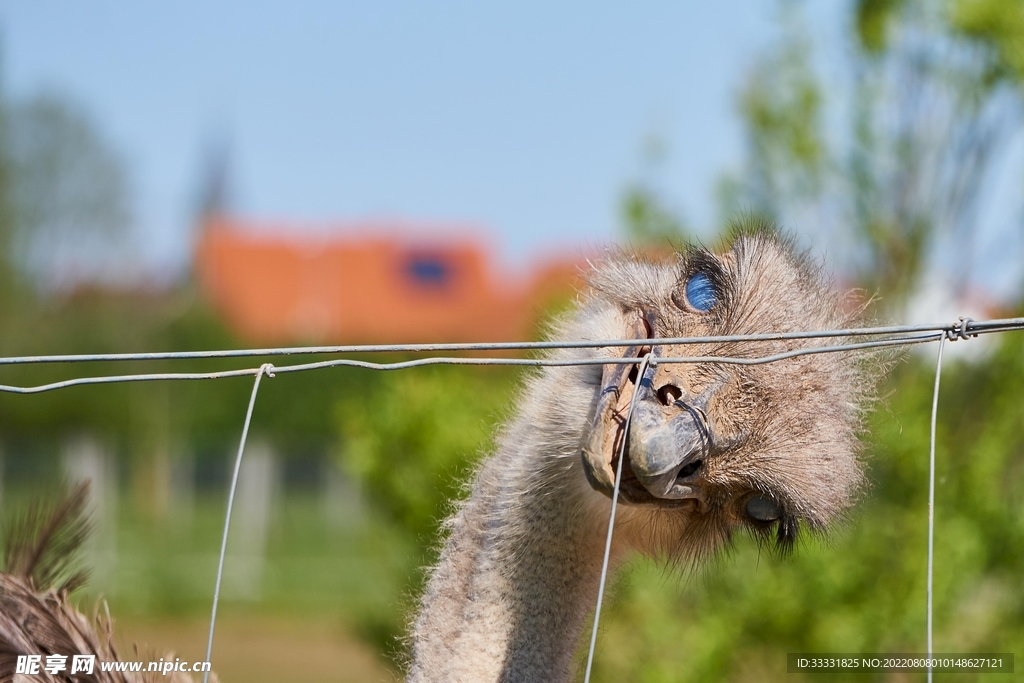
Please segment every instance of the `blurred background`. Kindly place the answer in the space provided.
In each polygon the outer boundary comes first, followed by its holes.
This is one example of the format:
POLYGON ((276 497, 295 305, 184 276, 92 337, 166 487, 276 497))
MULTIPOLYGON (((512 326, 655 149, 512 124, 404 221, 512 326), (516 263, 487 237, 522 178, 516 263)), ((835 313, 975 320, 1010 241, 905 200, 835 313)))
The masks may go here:
MULTIPOLYGON (((8 2, 0 7, 0 355, 212 349, 271 345, 534 339, 548 316, 570 304, 581 264, 616 243, 639 249, 698 241, 714 246, 732 220, 774 219, 823 260, 841 286, 861 288, 876 319, 915 322, 1021 315, 1024 290, 1024 3, 1014 0, 879 0, 753 3, 631 3, 628 9, 580 3, 418 4, 8 2)), ((395 679, 404 653, 401 634, 436 548, 439 522, 504 414, 520 373, 499 368, 426 368, 386 374, 344 369, 278 376, 261 387, 237 500, 213 661, 222 681, 363 681, 395 679)), ((920 652, 924 650, 928 424, 934 348, 911 354, 882 382, 883 401, 868 420, 870 493, 829 541, 807 540, 790 560, 762 556, 747 538, 723 561, 687 577, 638 560, 620 577, 604 616, 594 678, 603 681, 784 680, 787 651, 920 652)), ((0 511, 6 517, 60 479, 91 480, 95 533, 85 551, 92 581, 76 597, 84 607, 106 598, 126 653, 134 642, 202 659, 230 464, 239 436, 251 379, 81 387, 35 396, 0 395, 0 511)), ((939 652, 1013 652, 1024 638, 1024 337, 1013 333, 952 346, 942 385, 938 449, 935 649, 939 652)), ((244 367, 251 362, 2 367, 0 384, 33 385, 72 374, 244 367)))

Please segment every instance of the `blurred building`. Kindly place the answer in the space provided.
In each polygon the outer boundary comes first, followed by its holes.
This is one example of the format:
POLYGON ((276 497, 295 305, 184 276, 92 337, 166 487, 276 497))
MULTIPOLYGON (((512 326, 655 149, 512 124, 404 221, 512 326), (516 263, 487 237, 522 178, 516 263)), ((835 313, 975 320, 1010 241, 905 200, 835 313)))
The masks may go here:
POLYGON ((523 277, 502 274, 485 248, 472 238, 424 238, 411 236, 405 231, 345 225, 344 233, 327 236, 285 225, 255 225, 221 216, 205 221, 196 249, 195 274, 201 289, 235 333, 246 340, 268 343, 306 342, 329 343, 504 341, 526 340, 536 336, 536 326, 546 306, 571 294, 578 285, 581 258, 562 258, 539 264, 523 277))

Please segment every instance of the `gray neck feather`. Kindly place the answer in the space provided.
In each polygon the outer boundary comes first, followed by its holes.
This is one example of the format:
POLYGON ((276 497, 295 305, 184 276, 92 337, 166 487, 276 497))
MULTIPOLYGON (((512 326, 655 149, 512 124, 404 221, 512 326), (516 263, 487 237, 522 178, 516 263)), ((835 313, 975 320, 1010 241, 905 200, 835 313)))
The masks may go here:
MULTIPOLYGON (((409 672, 408 683, 571 681, 581 632, 595 601, 610 503, 587 486, 579 464, 579 435, 587 415, 552 415, 530 410, 529 399, 520 417, 504 435, 497 453, 480 467, 472 494, 450 522, 450 534, 427 588, 412 634, 413 661, 409 672)), ((543 380, 535 388, 534 396, 545 393, 543 380)))

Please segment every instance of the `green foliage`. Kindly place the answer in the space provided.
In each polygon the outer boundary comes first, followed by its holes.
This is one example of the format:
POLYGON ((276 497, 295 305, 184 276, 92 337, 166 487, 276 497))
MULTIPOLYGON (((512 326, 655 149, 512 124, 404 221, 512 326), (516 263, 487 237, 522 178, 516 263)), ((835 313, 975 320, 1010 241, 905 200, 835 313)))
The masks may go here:
POLYGON ((825 177, 835 163, 822 130, 824 110, 824 93, 811 64, 811 46, 795 7, 784 3, 781 22, 782 38, 776 47, 760 57, 752 69, 738 97, 738 110, 744 123, 748 153, 746 167, 739 174, 728 174, 719 181, 717 192, 723 225, 733 221, 737 214, 769 221, 784 221, 789 203, 814 201, 821 194, 825 177))
POLYGON ((861 45, 866 52, 876 54, 883 52, 887 46, 889 29, 899 11, 905 4, 905 0, 860 0, 856 3, 855 14, 857 35, 861 45))
POLYGON ((669 155, 669 147, 660 135, 650 133, 645 138, 641 147, 642 179, 627 187, 620 201, 620 218, 625 238, 630 246, 641 249, 648 248, 660 249, 676 247, 685 241, 691 232, 688 226, 679 213, 667 205, 658 189, 657 179, 664 169, 664 165, 669 155))
POLYGON ((1019 87, 1024 83, 1024 4, 1018 0, 958 0, 950 5, 949 19, 953 29, 991 51, 992 60, 988 69, 987 81, 991 83, 1002 80, 1009 80, 1019 87))
POLYGON ((449 501, 462 497, 461 489, 476 461, 488 447, 494 427, 514 395, 514 374, 506 369, 438 367, 427 367, 378 375, 361 391, 348 392, 337 401, 335 414, 342 439, 341 464, 348 473, 360 482, 376 506, 418 539, 430 546, 437 537, 438 524, 449 512, 449 501))
POLYGON ((750 195, 755 213, 774 219, 777 213, 776 201, 786 193, 801 196, 814 196, 821 190, 821 175, 827 160, 827 151, 821 136, 822 92, 809 64, 809 47, 800 36, 798 27, 787 25, 787 30, 791 35, 777 54, 770 55, 756 66, 740 99, 740 112, 746 124, 751 159, 750 195))
POLYGON ((621 205, 622 218, 627 239, 633 246, 655 246, 678 245, 685 239, 689 231, 681 218, 663 203, 656 193, 642 185, 636 185, 626 192, 621 205))
POLYGON ((11 168, 11 196, 16 214, 16 226, 10 252, 22 274, 31 277, 36 285, 46 288, 74 286, 85 276, 108 281, 113 273, 123 273, 130 254, 126 248, 131 215, 126 168, 115 149, 105 140, 96 124, 83 109, 64 97, 54 94, 45 94, 10 104, 7 117, 7 151, 11 168))
MULTIPOLYGON (((850 43, 844 70, 850 79, 830 79, 828 89, 815 72, 811 38, 800 17, 800 4, 783 2, 781 39, 753 67, 740 94, 739 107, 748 139, 747 163, 741 174, 724 180, 720 192, 726 216, 742 208, 785 225, 808 226, 828 238, 840 269, 853 275, 866 290, 879 292, 888 315, 898 315, 937 257, 956 253, 961 290, 966 288, 977 254, 979 209, 1005 169, 1006 151, 1021 125, 1020 104, 1024 35, 1024 11, 1020 2, 961 0, 943 4, 906 0, 861 0, 852 7, 850 43)), ((999 267, 1020 269, 1008 258, 999 267)))
POLYGON ((10 133, 6 98, 0 88, 0 320, 7 320, 13 315, 17 299, 14 266, 11 255, 16 228, 14 206, 11 187, 12 179, 12 166, 9 147, 10 133))

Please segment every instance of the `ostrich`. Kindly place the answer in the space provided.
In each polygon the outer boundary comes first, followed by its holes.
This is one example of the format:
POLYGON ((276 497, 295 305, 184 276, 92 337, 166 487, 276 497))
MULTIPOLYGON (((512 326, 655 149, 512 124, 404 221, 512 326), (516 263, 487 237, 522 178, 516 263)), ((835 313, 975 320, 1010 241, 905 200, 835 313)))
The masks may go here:
MULTIPOLYGON (((588 612, 596 598, 621 440, 627 438, 611 557, 614 568, 633 552, 694 566, 728 544, 732 533, 745 528, 784 551, 792 546, 801 525, 820 531, 842 514, 862 486, 857 434, 868 389, 863 368, 847 356, 831 353, 796 357, 767 365, 651 364, 640 378, 636 365, 548 367, 528 380, 521 393, 518 414, 500 433, 494 453, 477 469, 470 496, 447 523, 448 535, 412 626, 408 683, 568 681, 574 674, 574 656, 588 612), (635 387, 638 393, 628 437, 623 426, 635 387)), ((756 357, 829 342, 822 339, 665 346, 657 338, 795 331, 849 327, 854 323, 816 265, 768 227, 740 231, 722 254, 694 247, 665 263, 621 256, 595 268, 577 309, 555 325, 554 338, 569 340, 636 339, 630 348, 557 350, 552 358, 636 357, 719 356, 756 357)))
MULTIPOLYGON (((95 683, 193 683, 193 678, 179 671, 162 672, 127 672, 103 671, 98 662, 121 662, 113 640, 113 621, 108 612, 90 619, 77 610, 69 600, 68 594, 85 583, 86 573, 74 570, 77 552, 88 535, 90 525, 84 513, 89 483, 84 483, 71 490, 63 488, 51 503, 37 501, 24 515, 5 527, 4 571, 0 575, 0 682, 39 681, 45 683, 66 683, 85 681, 95 683), (44 671, 30 675, 15 674, 18 655, 67 655, 63 671, 52 673, 44 671), (71 655, 96 655, 93 674, 71 673, 71 655)), ((166 661, 174 661, 174 657, 165 655, 166 661)), ((136 659, 142 659, 136 647, 136 659)))

